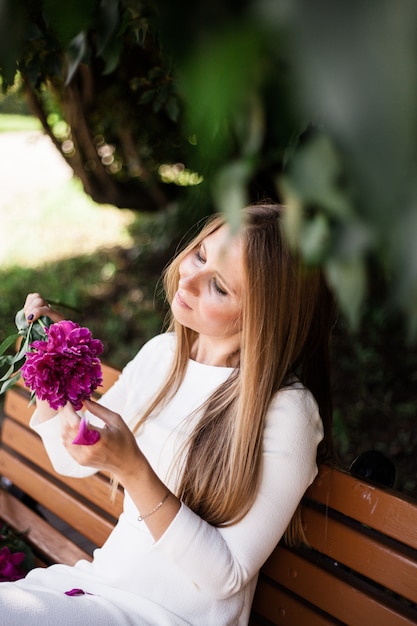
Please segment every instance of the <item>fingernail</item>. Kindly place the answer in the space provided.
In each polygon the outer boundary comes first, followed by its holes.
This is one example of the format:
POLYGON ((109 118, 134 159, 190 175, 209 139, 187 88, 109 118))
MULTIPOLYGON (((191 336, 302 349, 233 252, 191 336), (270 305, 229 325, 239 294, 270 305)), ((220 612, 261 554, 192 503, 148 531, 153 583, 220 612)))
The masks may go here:
POLYGON ((29 321, 33 320, 34 316, 34 314, 31 314, 27 316, 27 320, 29 320, 29 321))

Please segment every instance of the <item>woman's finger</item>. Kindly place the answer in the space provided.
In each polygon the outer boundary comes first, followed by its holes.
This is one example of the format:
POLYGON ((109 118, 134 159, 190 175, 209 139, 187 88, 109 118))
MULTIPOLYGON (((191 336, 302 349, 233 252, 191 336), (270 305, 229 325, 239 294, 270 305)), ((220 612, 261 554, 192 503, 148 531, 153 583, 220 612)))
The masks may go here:
POLYGON ((29 322, 34 322, 42 316, 48 317, 54 322, 58 322, 63 320, 64 316, 60 313, 52 308, 50 306, 39 293, 30 293, 26 298, 24 306, 24 310, 26 318, 29 322))
POLYGON ((64 417, 66 426, 72 429, 78 430, 80 421, 80 417, 73 408, 71 404, 68 402, 65 406, 59 409, 59 413, 64 417))
POLYGON ((106 425, 111 426, 116 426, 120 424, 123 420, 121 419, 120 415, 114 412, 100 404, 92 400, 85 400, 84 403, 87 410, 95 416, 101 419, 106 425))

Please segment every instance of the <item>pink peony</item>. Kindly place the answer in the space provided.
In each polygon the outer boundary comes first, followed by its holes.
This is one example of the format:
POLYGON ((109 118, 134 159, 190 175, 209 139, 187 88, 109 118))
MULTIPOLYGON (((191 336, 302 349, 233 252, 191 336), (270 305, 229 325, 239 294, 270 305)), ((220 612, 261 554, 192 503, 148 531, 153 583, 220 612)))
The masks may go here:
POLYGON ((47 401, 52 408, 56 410, 68 402, 72 404, 75 410, 81 409, 84 400, 89 398, 94 390, 102 384, 102 372, 99 357, 103 349, 102 341, 93 338, 88 328, 81 327, 72 321, 65 320, 54 324, 45 329, 47 340, 38 340, 30 344, 31 351, 26 354, 26 360, 21 370, 26 386, 33 391, 39 399, 47 401))
POLYGON ((25 552, 11 552, 10 548, 6 546, 0 549, 0 582, 9 581, 14 581, 23 578, 26 574, 25 570, 21 566, 21 565, 25 558, 25 552))

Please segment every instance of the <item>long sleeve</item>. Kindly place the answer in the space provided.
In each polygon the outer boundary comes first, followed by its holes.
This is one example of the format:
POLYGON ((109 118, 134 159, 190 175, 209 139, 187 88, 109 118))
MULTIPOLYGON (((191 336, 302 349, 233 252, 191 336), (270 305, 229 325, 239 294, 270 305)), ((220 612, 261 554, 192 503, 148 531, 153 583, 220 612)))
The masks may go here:
POLYGON ((309 392, 303 389, 294 389, 279 392, 269 414, 264 438, 262 479, 257 497, 250 511, 239 523, 229 527, 218 529, 207 524, 184 505, 177 517, 155 547, 163 552, 185 570, 193 582, 207 593, 219 599, 227 598, 234 594, 253 578, 284 533, 306 489, 310 485, 317 473, 316 460, 317 445, 322 438, 322 425, 315 402, 309 392))
POLYGON ((47 421, 39 423, 36 409, 30 421, 30 427, 37 432, 42 439, 43 443, 52 465, 56 472, 60 474, 77 478, 88 477, 97 471, 93 468, 79 465, 68 452, 62 443, 61 432, 61 419, 59 413, 47 421))

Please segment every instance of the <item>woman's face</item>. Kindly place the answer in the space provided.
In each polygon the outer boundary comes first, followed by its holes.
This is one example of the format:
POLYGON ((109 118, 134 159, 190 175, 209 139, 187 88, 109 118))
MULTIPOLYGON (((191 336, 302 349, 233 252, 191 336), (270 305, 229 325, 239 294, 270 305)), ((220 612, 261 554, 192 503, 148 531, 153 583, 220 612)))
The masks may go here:
POLYGON ((243 274, 243 262, 242 243, 240 237, 231 237, 228 226, 224 225, 208 236, 196 247, 186 255, 180 264, 179 269, 180 278, 178 288, 171 306, 174 317, 182 324, 198 333, 212 338, 227 339, 239 333, 241 329, 243 274))

